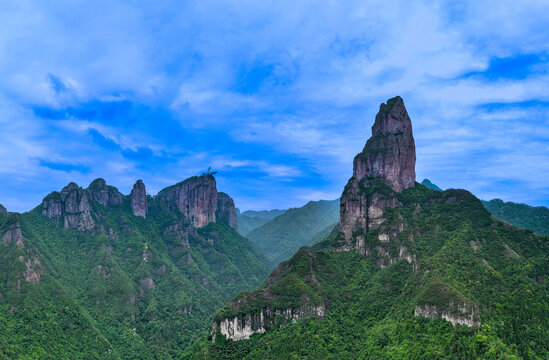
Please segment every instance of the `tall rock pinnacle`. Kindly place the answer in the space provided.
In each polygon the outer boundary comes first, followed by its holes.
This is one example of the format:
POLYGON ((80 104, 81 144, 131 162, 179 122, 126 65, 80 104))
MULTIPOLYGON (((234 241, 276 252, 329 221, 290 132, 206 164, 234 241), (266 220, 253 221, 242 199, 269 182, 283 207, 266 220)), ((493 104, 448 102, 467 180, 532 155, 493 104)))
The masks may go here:
POLYGON ((138 180, 134 185, 130 195, 130 198, 132 210, 135 216, 140 216, 146 218, 148 210, 148 204, 145 186, 142 180, 138 180))
POLYGON ((355 157, 353 175, 358 181, 365 177, 372 178, 380 178, 395 190, 399 192, 415 184, 415 163, 416 159, 414 138, 412 132, 412 124, 401 97, 397 96, 381 104, 372 129, 372 136, 367 142, 362 152, 355 157))
POLYGON ((377 228, 384 220, 385 209, 398 206, 398 198, 386 192, 364 191, 378 178, 393 189, 396 193, 415 185, 415 167, 416 155, 411 122, 402 99, 398 96, 382 104, 372 127, 372 136, 367 142, 362 152, 354 158, 353 175, 347 184, 341 198, 340 211, 340 228, 344 236, 345 243, 340 249, 345 250, 355 249, 357 252, 365 254, 369 251, 365 246, 365 234, 371 229, 377 228))

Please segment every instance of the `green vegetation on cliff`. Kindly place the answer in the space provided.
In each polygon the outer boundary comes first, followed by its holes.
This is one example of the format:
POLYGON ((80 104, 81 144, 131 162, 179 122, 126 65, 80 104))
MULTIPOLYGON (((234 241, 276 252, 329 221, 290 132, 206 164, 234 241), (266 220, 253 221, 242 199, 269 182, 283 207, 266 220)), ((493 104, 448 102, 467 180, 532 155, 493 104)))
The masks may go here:
POLYGON ((496 217, 510 224, 520 228, 528 229, 536 233, 544 235, 549 235, 549 209, 543 206, 535 207, 524 204, 509 202, 505 202, 499 199, 494 199, 489 201, 483 201, 484 206, 496 217))
POLYGON ((133 215, 128 197, 124 197, 121 206, 108 208, 91 201, 96 227, 89 231, 70 230, 41 214, 42 206, 22 215, 0 215, 0 235, 5 239, 0 244, 0 358, 47 359, 177 359, 194 338, 209 328, 212 316, 222 305, 239 292, 256 286, 264 280, 271 265, 256 245, 226 225, 213 223, 195 230, 176 212, 169 211, 151 197, 147 219, 133 215))
POLYGON ((399 202, 399 206, 387 209, 381 227, 363 234, 369 255, 364 256, 352 251, 339 251, 342 241, 339 235, 334 235, 314 247, 302 249, 272 272, 269 279, 254 291, 242 293, 215 315, 217 320, 260 311, 266 308, 293 308, 323 302, 327 310, 324 318, 306 317, 282 327, 275 327, 263 334, 255 334, 248 340, 233 341, 217 333, 214 343, 211 337, 205 338, 188 351, 187 356, 194 359, 489 359, 549 359, 549 238, 511 227, 493 218, 478 199, 464 190, 432 191, 418 184, 401 193, 393 193, 399 202), (387 241, 380 236, 382 229, 400 229, 387 241), (459 321, 455 326, 440 317, 459 321), (425 318, 430 310, 434 320, 425 318))

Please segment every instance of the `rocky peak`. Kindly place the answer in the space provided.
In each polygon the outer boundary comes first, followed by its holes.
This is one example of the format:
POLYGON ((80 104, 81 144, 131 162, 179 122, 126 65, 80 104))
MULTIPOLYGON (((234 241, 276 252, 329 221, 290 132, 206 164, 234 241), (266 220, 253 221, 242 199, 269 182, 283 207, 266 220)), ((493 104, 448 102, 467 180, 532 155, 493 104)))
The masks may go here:
POLYGON ((95 222, 91 213, 91 208, 88 197, 88 192, 80 187, 72 182, 63 188, 61 192, 53 192, 44 198, 42 204, 42 214, 57 222, 63 222, 65 229, 90 230, 95 226, 95 222))
POLYGON ((181 212, 187 221, 197 228, 203 227, 209 223, 216 221, 216 215, 218 200, 218 196, 215 178, 211 175, 205 174, 201 176, 195 176, 177 184, 161 190, 157 196, 162 204, 172 211, 177 211, 181 212))
MULTIPOLYGON (((340 227, 344 241, 339 250, 354 250, 367 256, 371 250, 365 246, 366 236, 370 230, 379 228, 385 218, 385 210, 390 207, 395 207, 400 205, 395 192, 400 192, 415 184, 415 146, 412 131, 411 121, 408 115, 402 99, 397 96, 382 104, 372 127, 372 136, 367 142, 362 152, 357 155, 354 160, 353 175, 347 184, 341 197, 340 210, 340 227), (376 191, 375 183, 379 189, 376 191)), ((390 241, 389 235, 382 233, 379 239, 385 242, 390 241)), ((406 227, 402 224, 395 231, 400 231, 406 227)), ((402 256, 406 255, 403 249, 402 256)))
POLYGON ((216 222, 224 222, 237 231, 238 231, 237 212, 234 204, 234 200, 227 194, 222 192, 218 192, 218 196, 216 218, 216 222))
POLYGON ((122 194, 115 187, 107 185, 105 179, 99 178, 92 181, 87 190, 90 196, 90 198, 98 202, 105 207, 112 206, 119 206, 122 202, 122 194))
POLYGON ((145 185, 142 180, 138 180, 134 185, 130 195, 130 198, 132 210, 135 216, 140 216, 146 218, 148 210, 148 204, 146 192, 145 185))
POLYGON ((6 208, 1 204, 0 205, 0 215, 6 215, 8 212, 6 208))
POLYGON ((354 158, 353 175, 358 181, 364 178, 380 178, 394 190, 399 192, 415 184, 415 145, 412 130, 412 125, 402 99, 397 96, 381 104, 372 129, 372 136, 367 142, 362 152, 354 158))

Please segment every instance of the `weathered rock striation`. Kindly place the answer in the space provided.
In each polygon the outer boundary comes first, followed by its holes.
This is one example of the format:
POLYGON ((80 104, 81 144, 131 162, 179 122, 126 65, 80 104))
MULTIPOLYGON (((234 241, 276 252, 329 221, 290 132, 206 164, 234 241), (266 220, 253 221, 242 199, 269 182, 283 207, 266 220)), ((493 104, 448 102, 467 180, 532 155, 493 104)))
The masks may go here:
MULTIPOLYGON (((200 228, 212 222, 224 222, 236 230, 238 229, 236 211, 233 199, 227 194, 217 192, 215 177, 209 174, 205 174, 201 176, 195 176, 177 184, 161 190, 153 201, 162 205, 167 209, 181 214, 184 226, 190 225, 195 228, 200 228)), ((79 231, 92 230, 97 226, 98 231, 105 232, 106 228, 101 223, 102 213, 92 204, 95 202, 107 208, 120 208, 128 201, 123 201, 124 197, 115 187, 107 185, 104 179, 95 179, 86 190, 71 182, 60 192, 53 192, 44 198, 41 205, 42 214, 58 223, 62 223, 66 229, 75 229, 79 231)), ((146 218, 149 212, 149 200, 144 183, 139 179, 134 185, 129 197, 129 204, 134 215, 146 218)))
POLYGON ((372 136, 367 142, 362 152, 355 157, 353 165, 353 176, 359 181, 364 178, 380 178, 395 191, 399 192, 415 184, 415 164, 416 158, 414 141, 412 131, 412 124, 401 97, 398 96, 388 100, 386 104, 382 103, 372 128, 372 136))
POLYGON ((92 215, 92 208, 89 201, 88 192, 72 182, 64 187, 60 193, 54 192, 45 197, 42 203, 42 214, 57 222, 62 221, 65 229, 75 229, 80 231, 93 229, 95 225, 95 221, 92 215))
POLYGON ((11 244, 13 244, 22 250, 25 247, 20 226, 19 220, 15 217, 15 221, 11 223, 8 229, 2 238, 3 244, 6 247, 11 244))
POLYGON ((213 324, 211 332, 215 339, 215 335, 218 331, 227 338, 236 341, 238 340, 249 339, 251 335, 265 332, 274 326, 276 322, 280 323, 279 319, 282 318, 288 322, 293 323, 302 318, 310 316, 314 316, 322 318, 325 316, 325 308, 322 304, 321 306, 316 306, 302 307, 297 309, 273 310, 268 308, 258 313, 241 315, 219 321, 213 324))
POLYGON ((21 227, 19 219, 19 215, 16 214, 10 219, 11 223, 2 237, 2 242, 4 247, 15 246, 20 249, 20 254, 17 258, 18 261, 22 262, 25 266, 24 270, 20 273, 16 279, 6 279, 6 282, 16 284, 16 288, 19 293, 22 279, 35 285, 40 284, 41 276, 45 271, 44 266, 34 251, 30 248, 25 246, 25 241, 22 234, 21 227))
POLYGON ((122 194, 115 187, 107 185, 104 179, 98 178, 91 183, 87 189, 90 198, 96 201, 105 207, 118 206, 122 204, 122 194))
POLYGON ((222 192, 218 192, 218 197, 216 217, 216 222, 224 222, 237 231, 238 231, 238 226, 236 209, 234 204, 234 200, 227 194, 222 192))
POLYGON ((201 176, 195 176, 177 184, 161 190, 157 197, 169 210, 181 212, 186 219, 195 227, 200 228, 216 220, 217 200, 217 191, 215 178, 211 175, 203 175, 201 176))
POLYGON ((458 304, 457 305, 450 301, 449 307, 454 308, 452 311, 441 309, 435 305, 424 305, 422 306, 416 305, 414 309, 414 317, 424 317, 432 320, 437 319, 443 319, 449 321, 453 326, 460 325, 464 325, 470 327, 481 325, 478 309, 466 303, 458 304))
POLYGON ((135 216, 139 216, 145 218, 146 218, 148 211, 148 203, 145 186, 142 180, 138 180, 134 185, 130 195, 130 199, 132 210, 135 216))
POLYGON ((343 251, 354 250, 367 256, 370 250, 365 247, 365 234, 372 229, 376 229, 383 223, 385 209, 398 206, 399 202, 393 192, 398 192, 415 185, 415 167, 416 155, 411 122, 402 99, 398 96, 388 100, 386 104, 382 104, 372 127, 372 136, 367 142, 362 152, 355 157, 353 167, 353 175, 345 187, 340 204, 340 228, 344 238, 344 242, 338 250, 343 251), (376 190, 375 184, 380 181, 389 186, 391 190, 386 191, 382 187, 376 190))

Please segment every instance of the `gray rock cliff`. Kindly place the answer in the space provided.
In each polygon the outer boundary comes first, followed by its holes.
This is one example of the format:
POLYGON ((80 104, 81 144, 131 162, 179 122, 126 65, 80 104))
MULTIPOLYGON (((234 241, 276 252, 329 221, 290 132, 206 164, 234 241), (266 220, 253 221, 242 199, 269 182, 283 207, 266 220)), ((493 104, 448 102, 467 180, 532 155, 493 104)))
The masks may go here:
POLYGON ((92 215, 92 209, 89 202, 88 192, 72 182, 61 190, 61 193, 54 192, 45 197, 42 203, 42 214, 57 222, 62 222, 65 229, 75 229, 80 231, 93 229, 95 225, 95 221, 92 215))
POLYGON ((145 218, 146 218, 148 211, 148 203, 145 186, 142 180, 138 180, 134 185, 130 195, 130 199, 132 210, 135 216, 139 216, 145 218))
POLYGON ((157 196, 160 202, 166 206, 169 210, 181 212, 187 221, 197 228, 203 227, 209 223, 216 221, 216 215, 218 200, 218 196, 215 178, 211 175, 203 175, 201 176, 195 176, 177 184, 161 190, 157 196))
MULTIPOLYGON (((347 184, 341 197, 340 210, 340 227, 344 241, 338 251, 345 251, 354 250, 364 255, 368 255, 372 250, 365 246, 366 234, 373 229, 378 229, 385 219, 384 215, 387 208, 399 206, 399 201, 393 192, 400 192, 415 185, 415 167, 416 155, 411 122, 402 99, 398 96, 388 100, 386 104, 382 104, 372 127, 372 136, 367 142, 362 152, 355 157, 353 167, 353 175, 347 184)), ((404 249, 402 257, 410 258, 404 249)), ((388 234, 380 234, 380 239, 384 239, 388 234)), ((384 253, 383 247, 377 252, 384 253)), ((400 228, 404 228, 406 224, 401 224, 400 228)))
POLYGON ((121 205, 122 201, 122 194, 115 187, 107 185, 104 179, 98 178, 92 182, 89 186, 87 190, 90 196, 90 198, 96 201, 105 207, 113 206, 117 206, 121 205))
POLYGON ((237 213, 235 207, 234 200, 227 194, 222 192, 218 192, 218 197, 216 217, 216 222, 224 222, 237 231, 238 231, 237 213))

